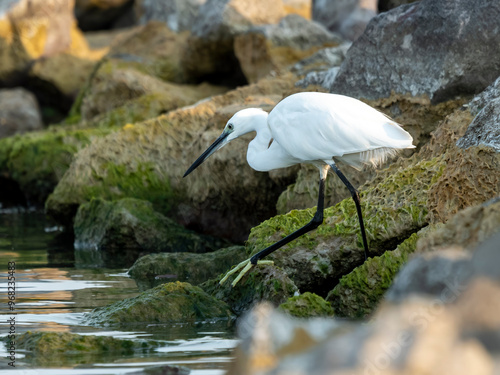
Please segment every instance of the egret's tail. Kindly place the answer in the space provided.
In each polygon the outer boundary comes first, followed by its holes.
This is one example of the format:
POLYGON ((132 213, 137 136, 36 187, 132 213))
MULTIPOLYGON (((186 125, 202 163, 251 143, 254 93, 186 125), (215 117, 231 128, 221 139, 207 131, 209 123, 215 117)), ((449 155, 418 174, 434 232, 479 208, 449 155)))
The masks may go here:
POLYGON ((387 160, 397 155, 397 153, 403 149, 410 148, 415 148, 414 144, 401 148, 382 147, 366 151, 355 153, 345 154, 340 157, 334 157, 337 159, 353 167, 358 170, 362 169, 364 165, 372 165, 373 167, 377 167, 384 163, 387 160))

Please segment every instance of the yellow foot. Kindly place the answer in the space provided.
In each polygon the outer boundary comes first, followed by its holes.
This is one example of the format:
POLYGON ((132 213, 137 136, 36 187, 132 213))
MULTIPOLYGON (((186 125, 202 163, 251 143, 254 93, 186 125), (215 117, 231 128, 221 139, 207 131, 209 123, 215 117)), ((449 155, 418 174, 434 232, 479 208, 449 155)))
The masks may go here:
MULTIPOLYGON (((227 280, 230 275, 236 272, 241 269, 243 269, 242 270, 232 283, 233 288, 239 281, 253 266, 249 259, 246 260, 240 263, 231 270, 227 272, 225 276, 221 280, 219 283, 221 285, 227 280)), ((258 262, 257 260, 257 265, 273 265, 274 263, 273 261, 267 260, 259 260, 258 262)))

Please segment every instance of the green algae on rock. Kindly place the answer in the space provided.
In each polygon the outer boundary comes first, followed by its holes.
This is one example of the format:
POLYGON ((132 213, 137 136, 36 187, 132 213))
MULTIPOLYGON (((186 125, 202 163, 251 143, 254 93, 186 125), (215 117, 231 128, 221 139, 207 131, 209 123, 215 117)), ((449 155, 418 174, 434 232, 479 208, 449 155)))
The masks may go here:
POLYGON ((112 264, 129 267, 135 261, 140 252, 181 252, 202 253, 217 250, 228 243, 223 240, 219 240, 190 231, 160 213, 155 211, 151 202, 133 198, 126 198, 112 202, 97 198, 80 206, 74 220, 75 246, 76 251, 97 250, 102 253, 103 264, 108 265, 112 264), (115 258, 120 254, 119 259, 115 258), (121 263, 116 263, 117 259, 121 263))
POLYGON ((66 332, 34 332, 28 331, 16 337, 16 347, 25 350, 38 356, 52 355, 57 354, 62 355, 67 354, 90 353, 112 353, 129 354, 135 351, 141 351, 145 352, 152 351, 160 345, 158 342, 152 341, 117 339, 113 337, 88 335, 82 335, 66 332))
POLYGON ((429 227, 427 227, 413 234, 399 245, 395 250, 386 252, 380 256, 370 258, 360 266, 356 268, 350 273, 342 277, 337 285, 328 295, 325 300, 330 301, 337 316, 353 318, 365 318, 373 312, 378 304, 382 299, 385 292, 391 285, 395 277, 399 270, 408 260, 409 255, 415 251, 418 239, 426 236, 429 231, 429 227))
POLYGON ((223 319, 229 319, 233 316, 227 304, 209 295, 200 288, 184 282, 174 282, 160 285, 144 292, 135 297, 116 302, 104 307, 97 308, 91 312, 84 318, 83 323, 91 325, 114 325, 146 323, 192 322, 223 319))
POLYGON ((290 298, 279 306, 279 310, 296 317, 304 318, 324 316, 334 316, 334 311, 330 303, 314 293, 306 292, 304 293, 290 298))
POLYGON ((299 291, 293 282, 285 273, 282 269, 274 266, 259 266, 254 268, 243 277, 235 287, 231 287, 231 280, 227 280, 222 286, 218 283, 222 279, 223 274, 200 285, 206 292, 218 299, 227 303, 235 314, 239 315, 255 304, 261 301, 267 301, 276 306, 284 302, 299 291))
POLYGON ((173 280, 178 281, 188 281, 193 285, 197 285, 216 277, 218 274, 226 272, 232 265, 237 264, 247 258, 244 246, 233 246, 203 254, 196 254, 191 252, 179 253, 166 253, 150 254, 139 258, 129 270, 128 273, 134 279, 141 290, 146 290, 156 286, 173 280))
POLYGON ((43 204, 46 198, 50 194, 72 162, 74 154, 80 149, 90 143, 92 139, 105 136, 110 133, 113 129, 75 129, 61 128, 53 126, 46 130, 0 139, 0 172, 3 176, 16 182, 29 201, 38 204, 43 204))

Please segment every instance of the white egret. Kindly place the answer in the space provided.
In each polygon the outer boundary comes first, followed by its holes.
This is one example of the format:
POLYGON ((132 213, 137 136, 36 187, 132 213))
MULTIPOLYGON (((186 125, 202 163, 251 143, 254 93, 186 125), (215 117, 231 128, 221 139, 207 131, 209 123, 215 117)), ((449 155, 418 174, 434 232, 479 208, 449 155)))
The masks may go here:
POLYGON ((215 141, 191 166, 184 175, 185 177, 201 164, 213 153, 231 141, 247 133, 255 131, 257 136, 248 144, 247 161, 252 168, 258 171, 269 171, 273 169, 288 167, 300 163, 311 163, 319 169, 320 177, 317 210, 311 221, 296 231, 236 266, 221 280, 221 284, 233 273, 244 268, 233 282, 233 287, 251 267, 257 264, 272 264, 272 261, 262 261, 261 259, 298 237, 318 227, 323 221, 324 197, 324 185, 329 169, 333 170, 349 190, 356 206, 366 259, 368 254, 368 248, 358 192, 336 165, 336 161, 341 161, 359 170, 366 164, 377 166, 401 149, 414 148, 411 135, 400 127, 397 123, 368 105, 354 98, 334 94, 311 92, 305 92, 292 95, 280 101, 269 114, 261 109, 251 108, 239 111, 228 121, 222 133, 215 141))

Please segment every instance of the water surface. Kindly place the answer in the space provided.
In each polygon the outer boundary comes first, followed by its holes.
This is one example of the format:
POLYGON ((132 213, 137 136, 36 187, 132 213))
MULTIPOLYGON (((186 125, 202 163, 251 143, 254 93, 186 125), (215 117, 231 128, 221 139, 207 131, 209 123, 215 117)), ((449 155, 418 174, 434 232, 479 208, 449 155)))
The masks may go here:
POLYGON ((134 281, 127 276, 126 269, 87 268, 76 261, 70 238, 65 237, 58 228, 47 222, 42 212, 0 212, 0 336, 7 336, 10 327, 8 320, 15 315, 16 335, 28 331, 51 331, 110 336, 120 338, 136 340, 151 339, 160 341, 162 345, 151 353, 136 353, 128 356, 80 355, 51 358, 36 358, 20 350, 16 351, 16 368, 9 367, 5 345, 0 343, 0 373, 17 374, 77 375, 84 374, 124 374, 140 371, 146 368, 163 365, 188 367, 193 375, 222 375, 232 358, 232 350, 237 342, 234 337, 234 330, 227 322, 190 324, 186 323, 135 326, 129 330, 113 327, 91 327, 80 324, 82 316, 93 309, 119 300, 137 295, 139 291, 134 281), (8 262, 15 262, 16 291, 14 311, 9 311, 7 292, 8 262))

